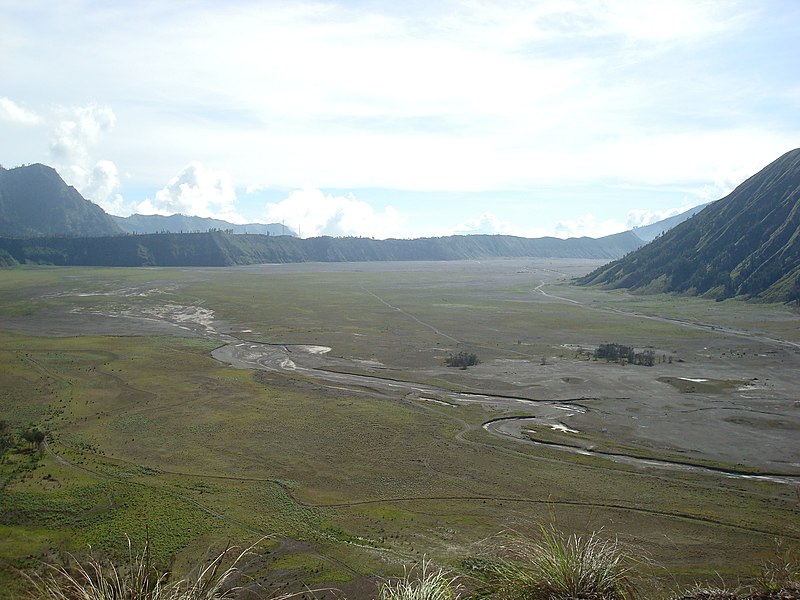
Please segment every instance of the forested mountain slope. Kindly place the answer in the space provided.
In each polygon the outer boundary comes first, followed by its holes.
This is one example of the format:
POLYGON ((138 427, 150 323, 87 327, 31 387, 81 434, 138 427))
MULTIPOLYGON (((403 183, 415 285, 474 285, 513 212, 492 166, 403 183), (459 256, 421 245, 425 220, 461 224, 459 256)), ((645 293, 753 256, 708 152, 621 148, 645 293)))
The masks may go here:
POLYGON ((772 301, 800 300, 800 148, 785 154, 738 186, 731 194, 713 203, 693 217, 677 226, 642 248, 578 280, 581 284, 657 292, 674 292, 703 295, 719 299, 741 296, 772 301))
POLYGON ((83 198, 75 188, 68 186, 53 168, 40 164, 34 164, 11 169, 0 168, 0 236, 19 237, 42 236, 93 236, 112 235, 123 232, 100 207, 83 198))

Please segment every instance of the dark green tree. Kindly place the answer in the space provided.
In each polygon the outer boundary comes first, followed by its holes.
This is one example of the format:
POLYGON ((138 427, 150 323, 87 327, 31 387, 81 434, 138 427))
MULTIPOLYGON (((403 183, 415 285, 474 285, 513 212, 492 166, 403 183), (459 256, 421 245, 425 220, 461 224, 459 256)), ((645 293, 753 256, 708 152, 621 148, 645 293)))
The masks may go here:
POLYGON ((445 360, 446 365, 449 367, 457 367, 462 369, 479 364, 480 362, 476 354, 463 351, 456 354, 450 354, 445 360))
POLYGON ((31 444, 32 448, 37 449, 41 452, 44 450, 44 443, 47 435, 39 429, 34 427, 26 430, 22 434, 22 438, 30 444, 31 444))

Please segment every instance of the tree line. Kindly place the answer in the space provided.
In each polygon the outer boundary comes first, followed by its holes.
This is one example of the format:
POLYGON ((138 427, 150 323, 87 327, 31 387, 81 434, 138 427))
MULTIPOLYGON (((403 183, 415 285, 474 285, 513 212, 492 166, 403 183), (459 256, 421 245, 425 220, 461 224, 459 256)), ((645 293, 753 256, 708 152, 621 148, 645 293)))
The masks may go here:
MULTIPOLYGON (((609 362, 614 362, 622 364, 631 364, 651 367, 656 364, 657 356, 655 351, 650 349, 643 350, 642 352, 636 352, 634 347, 622 344, 614 343, 602 343, 590 355, 597 360, 603 359, 609 362)), ((671 356, 668 361, 672 363, 671 356)), ((662 355, 662 363, 664 358, 662 355)))

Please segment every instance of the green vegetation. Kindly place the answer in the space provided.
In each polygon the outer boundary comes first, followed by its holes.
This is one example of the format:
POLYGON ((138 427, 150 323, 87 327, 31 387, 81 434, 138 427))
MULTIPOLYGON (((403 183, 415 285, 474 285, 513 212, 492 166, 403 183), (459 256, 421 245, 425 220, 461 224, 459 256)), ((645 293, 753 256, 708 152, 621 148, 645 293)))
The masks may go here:
POLYGON ((465 369, 470 366, 474 366, 480 363, 480 362, 476 354, 463 351, 461 351, 456 354, 449 354, 444 363, 449 367, 457 367, 463 369, 465 369))
MULTIPOLYGON (((551 525, 541 527, 539 535, 534 537, 512 533, 498 535, 486 545, 489 551, 484 557, 472 557, 464 561, 465 572, 459 573, 435 566, 425 556, 419 563, 404 567, 404 575, 384 581, 377 592, 363 595, 381 600, 457 600, 461 597, 503 600, 625 600, 642 597, 636 581, 636 565, 644 562, 615 540, 603 538, 596 531, 586 535, 568 534, 551 525)), ((338 598, 352 598, 333 587, 311 590, 308 586, 301 592, 280 594, 252 585, 253 565, 259 563, 255 545, 240 552, 229 547, 195 566, 187 576, 178 577, 154 564, 149 541, 137 552, 128 538, 127 557, 120 562, 99 558, 91 552, 84 556, 65 555, 63 562, 46 562, 21 574, 31 584, 26 596, 32 600, 219 600, 238 597, 255 598, 324 597, 330 591, 338 598)), ((765 562, 756 585, 728 587, 723 580, 713 584, 696 582, 687 589, 668 596, 685 600, 760 600, 794 598, 800 590, 800 570, 796 561, 785 554, 765 562)), ((318 562, 308 555, 296 555, 294 563, 318 562)), ((285 569, 289 561, 280 558, 274 566, 285 569)))
MULTIPOLYGON (((680 392, 656 378, 685 376, 678 369, 703 362, 698 350, 733 361, 765 353, 749 339, 737 342, 666 320, 632 318, 618 311, 681 316, 713 325, 755 329, 767 336, 797 336, 791 313, 778 306, 749 307, 691 299, 645 297, 562 286, 547 290, 597 308, 557 303, 533 291, 544 276, 521 263, 390 265, 379 269, 353 265, 201 269, 20 268, 4 271, 0 284, 0 416, 12 438, 0 460, 0 596, 5 600, 23 592, 17 571, 71 553, 78 557, 90 543, 99 556, 123 565, 129 552, 124 536, 152 540, 152 561, 176 579, 187 578, 209 549, 270 536, 248 563, 248 576, 276 595, 313 587, 335 587, 353 599, 378 594, 377 577, 390 579, 426 556, 451 572, 475 553, 474 543, 521 522, 553 519, 570 531, 612 531, 626 547, 642 547, 653 562, 638 565, 645 591, 719 576, 755 582, 759 563, 779 535, 794 545, 796 535, 785 528, 799 508, 791 485, 682 471, 644 469, 491 434, 482 424, 506 416, 529 416, 555 398, 574 398, 599 414, 617 401, 624 415, 642 416, 635 398, 646 385, 597 399, 596 376, 624 386, 616 368, 575 358, 571 345, 593 347, 624 334, 626 343, 695 359, 686 363, 625 371, 625 378, 652 385, 664 399, 680 392), (210 356, 224 342, 223 335, 278 351, 285 345, 298 367, 259 371, 232 368, 210 356), (303 356, 335 374, 368 374, 388 383, 330 383, 301 361, 303 356), (448 369, 443 361, 460 348, 475 349, 482 361, 480 369, 448 369), (453 401, 453 394, 501 394, 516 399, 513 405, 453 401), (47 434, 47 446, 41 454, 19 434, 35 428, 47 434), (437 386, 437 393, 409 393, 402 383, 437 386), (303 355, 303 344, 331 347, 326 355, 303 355)), ((581 428, 581 439, 630 454, 658 458, 680 456, 681 450, 642 444, 639 430, 625 438, 603 432, 581 428)), ((722 402, 752 375, 744 372, 734 385, 714 384, 715 402, 722 402)), ((569 273, 577 266, 548 263, 548 268, 569 273)), ((466 591, 475 582, 459 580, 466 591)))
POLYGON ((552 526, 540 528, 540 535, 533 538, 516 534, 504 536, 496 541, 494 548, 500 558, 492 557, 482 570, 492 597, 500 599, 555 600, 574 598, 613 600, 625 600, 635 597, 635 588, 631 581, 631 573, 636 561, 616 540, 603 539, 596 532, 586 536, 565 533, 552 526))
POLYGON ((423 559, 420 565, 408 569, 402 578, 386 582, 380 587, 379 600, 456 600, 461 596, 457 577, 440 568, 433 567, 428 560, 423 559))
POLYGON ((170 573, 159 570, 153 563, 148 542, 140 552, 136 553, 128 539, 128 559, 126 563, 118 566, 112 561, 107 561, 90 554, 86 559, 80 560, 70 555, 70 564, 44 564, 45 572, 34 572, 28 577, 34 589, 32 596, 37 600, 220 600, 233 597, 237 588, 230 583, 238 576, 238 565, 247 552, 240 553, 229 566, 224 567, 231 550, 226 550, 199 567, 194 575, 170 581, 170 573))
POLYGON ((655 351, 648 349, 637 353, 633 347, 615 343, 604 343, 599 345, 593 354, 594 358, 623 364, 632 364, 653 367, 656 362, 656 355, 655 351))

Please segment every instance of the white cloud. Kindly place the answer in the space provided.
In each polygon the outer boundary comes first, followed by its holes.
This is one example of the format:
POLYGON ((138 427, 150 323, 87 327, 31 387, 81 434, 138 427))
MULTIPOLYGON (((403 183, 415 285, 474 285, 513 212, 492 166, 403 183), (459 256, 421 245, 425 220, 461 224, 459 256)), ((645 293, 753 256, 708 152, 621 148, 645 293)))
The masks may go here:
POLYGON ((597 238, 627 230, 626 225, 612 219, 600 221, 591 213, 587 213, 575 219, 571 220, 565 220, 558 222, 555 228, 555 235, 560 238, 585 237, 597 238))
POLYGON ((119 194, 120 184, 117 167, 111 160, 100 160, 89 173, 82 192, 85 197, 99 205, 107 212, 118 215, 126 209, 123 197, 119 194))
POLYGON ((50 145, 50 151, 54 161, 59 165, 85 171, 91 149, 99 141, 102 134, 108 133, 113 129, 116 122, 116 117, 111 107, 102 107, 94 105, 59 110, 61 118, 56 127, 50 145))
POLYGON ((456 235, 487 234, 493 234, 516 235, 515 228, 512 224, 502 220, 492 213, 486 212, 475 218, 469 219, 458 225, 454 229, 452 233, 456 235))
MULTIPOLYGON (((529 232, 562 219, 561 236, 593 231, 608 217, 625 223, 627 210, 643 205, 654 210, 677 205, 684 194, 697 202, 719 198, 734 184, 797 144, 797 81, 786 67, 798 53, 798 10, 790 3, 755 3, 685 0, 459 0, 401 5, 384 2, 196 2, 188 12, 157 2, 104 6, 75 3, 54 11, 35 1, 27 11, 0 11, 0 56, 15 56, 4 74, 2 93, 40 107, 53 103, 81 106, 96 97, 99 105, 53 110, 43 116, 60 121, 50 147, 55 165, 78 189, 85 189, 100 158, 111 158, 126 174, 125 185, 148 191, 150 210, 192 210, 196 202, 211 212, 233 211, 232 205, 206 204, 177 189, 153 193, 192 157, 226 171, 234 181, 292 190, 309 180, 322 189, 391 190, 534 193, 543 186, 641 186, 669 192, 601 205, 590 192, 565 199, 565 204, 522 213, 501 200, 465 211, 438 211, 442 218, 415 217, 402 232, 451 231, 454 220, 491 210, 495 217, 460 224, 461 231, 529 232), (29 95, 41 79, 50 83, 38 98, 29 95), (598 217, 593 225, 575 216, 590 211, 598 217), (117 115, 101 106, 112 97, 117 115), (743 89, 741 81, 758 82, 743 89)), ((8 119, 26 120, 18 104, 0 104, 0 157, 3 163, 41 158, 31 147, 35 134, 47 135, 45 127, 23 129, 8 119)), ((286 206, 279 209, 306 232, 361 232, 366 228, 346 220, 355 207, 320 221, 286 206)), ((391 211, 364 211, 361 217, 380 223, 366 235, 390 235, 391 211)), ((395 192, 391 202, 404 214, 418 214, 395 192)), ((250 199, 240 192, 242 213, 257 219, 245 207, 250 199)), ((95 194, 110 186, 94 183, 95 194)), ((640 223, 654 217, 633 215, 640 223)))
POLYGON ((313 237, 325 235, 336 236, 361 236, 383 238, 394 236, 403 222, 399 213, 391 206, 385 207, 382 212, 375 211, 371 204, 357 199, 352 196, 335 196, 327 195, 315 187, 307 186, 301 190, 296 190, 281 202, 267 204, 265 213, 267 221, 282 222, 287 226, 299 232, 302 237, 313 237))
POLYGON ((147 199, 138 205, 137 210, 140 214, 158 214, 163 215, 182 214, 221 219, 234 223, 243 223, 244 219, 235 210, 236 193, 230 175, 226 172, 207 169, 198 161, 193 161, 186 166, 161 189, 155 195, 153 199, 147 199))
POLYGON ((626 224, 626 229, 631 229, 648 225, 682 213, 689 209, 689 207, 683 208, 672 208, 661 210, 635 209, 628 212, 626 224))
POLYGON ((116 116, 111 107, 92 105, 56 109, 57 122, 50 140, 50 154, 54 165, 66 182, 75 187, 85 197, 110 212, 119 213, 125 210, 124 198, 119 194, 120 184, 117 166, 111 160, 103 159, 95 162, 93 151, 105 135, 111 133, 116 123, 116 116))
POLYGON ((663 0, 642 2, 638 0, 618 0, 603 4, 598 21, 604 26, 600 29, 603 33, 614 32, 634 41, 655 44, 704 37, 738 28, 746 17, 746 13, 734 18, 724 3, 668 0, 663 0))
POLYGON ((0 120, 23 125, 35 125, 41 123, 42 119, 39 115, 20 106, 10 99, 6 97, 0 97, 0 120))

